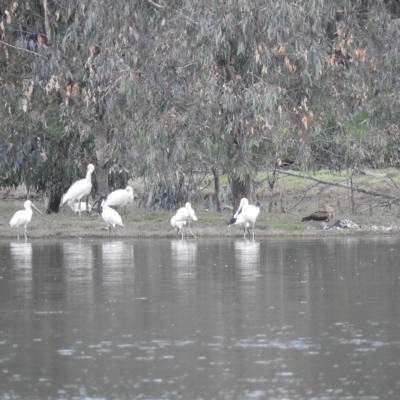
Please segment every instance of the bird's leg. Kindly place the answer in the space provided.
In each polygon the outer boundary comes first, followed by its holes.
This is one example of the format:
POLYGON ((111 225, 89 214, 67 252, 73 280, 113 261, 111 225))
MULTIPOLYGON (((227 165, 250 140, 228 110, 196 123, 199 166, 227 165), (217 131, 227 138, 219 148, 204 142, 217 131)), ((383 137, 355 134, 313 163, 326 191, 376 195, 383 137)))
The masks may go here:
POLYGON ((244 232, 244 240, 246 237, 246 232, 247 228, 245 223, 244 232))
POLYGON ((197 238, 195 234, 190 230, 190 221, 189 219, 188 226, 189 232, 196 238, 197 238))
POLYGON ((182 238, 183 240, 184 236, 187 236, 187 230, 189 226, 190 222, 189 220, 188 224, 185 224, 182 230, 182 238))
POLYGON ((80 219, 81 217, 81 200, 79 200, 78 204, 79 214, 80 219))
POLYGON ((254 222, 253 224, 253 228, 252 233, 253 239, 254 241, 254 222))
POLYGON ((181 239, 183 240, 184 239, 184 235, 186 227, 185 223, 183 226, 182 224, 182 227, 181 232, 182 230, 181 235, 182 233, 181 239))
POLYGON ((26 227, 25 225, 24 229, 25 237, 25 241, 27 241, 26 227))

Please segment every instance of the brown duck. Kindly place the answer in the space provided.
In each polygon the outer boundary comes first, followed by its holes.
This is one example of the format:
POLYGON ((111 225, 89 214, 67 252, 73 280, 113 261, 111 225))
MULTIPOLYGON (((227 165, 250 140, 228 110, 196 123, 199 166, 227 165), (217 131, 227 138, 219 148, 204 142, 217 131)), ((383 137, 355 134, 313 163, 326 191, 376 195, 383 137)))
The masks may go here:
POLYGON ((301 222, 308 221, 318 221, 322 223, 324 229, 328 228, 327 227, 327 222, 329 222, 333 216, 334 214, 334 209, 332 205, 327 205, 325 210, 323 210, 317 211, 306 217, 302 218, 301 222))

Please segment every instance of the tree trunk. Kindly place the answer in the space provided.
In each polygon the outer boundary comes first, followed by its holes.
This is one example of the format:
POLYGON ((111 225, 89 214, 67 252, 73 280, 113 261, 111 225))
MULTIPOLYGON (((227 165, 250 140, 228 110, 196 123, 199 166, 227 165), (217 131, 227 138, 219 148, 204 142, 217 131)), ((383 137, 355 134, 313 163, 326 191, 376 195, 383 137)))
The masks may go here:
POLYGON ((245 180, 241 180, 238 176, 234 175, 231 175, 231 183, 233 198, 233 209, 235 213, 237 209, 242 198, 245 197, 249 200, 249 203, 251 201, 250 196, 250 188, 251 178, 249 174, 247 174, 244 179, 245 180))
POLYGON ((107 125, 104 120, 98 125, 98 130, 95 136, 95 145, 96 151, 97 165, 95 173, 97 186, 97 190, 99 195, 105 195, 105 196, 109 194, 108 177, 108 172, 107 149, 107 125))
POLYGON ((186 175, 182 174, 179 176, 178 183, 176 198, 176 202, 175 207, 183 207, 186 202, 187 202, 187 198, 188 194, 187 193, 185 197, 184 190, 184 184, 185 176, 186 175))
POLYGON ((46 35, 47 43, 49 46, 52 44, 52 34, 49 18, 50 13, 48 5, 48 0, 44 0, 43 4, 44 10, 44 18, 46 35))
POLYGON ((354 197, 353 178, 353 171, 352 169, 347 173, 349 174, 350 190, 349 196, 350 198, 350 203, 351 215, 355 215, 355 204, 354 197))
POLYGON ((54 195, 50 195, 48 202, 48 204, 46 210, 46 214, 57 213, 59 212, 59 208, 62 196, 58 194, 54 195))
POLYGON ((271 177, 268 171, 268 175, 269 191, 269 205, 268 210, 269 208, 269 213, 272 213, 274 197, 274 191, 275 185, 277 181, 277 168, 279 164, 277 163, 276 163, 271 177))
POLYGON ((109 194, 108 179, 108 167, 107 163, 104 165, 98 164, 97 168, 96 169, 96 181, 98 194, 101 195, 107 196, 109 194))
POLYGON ((150 185, 150 187, 145 208, 149 208, 151 207, 153 202, 153 196, 155 183, 154 185, 153 181, 150 185))
POLYGON ((220 182, 220 178, 218 172, 216 168, 212 168, 213 175, 214 177, 215 195, 217 212, 221 212, 222 211, 221 204, 220 182))
POLYGON ((118 174, 116 180, 116 189, 125 189, 127 185, 128 181, 128 176, 126 172, 121 172, 123 173, 118 174))

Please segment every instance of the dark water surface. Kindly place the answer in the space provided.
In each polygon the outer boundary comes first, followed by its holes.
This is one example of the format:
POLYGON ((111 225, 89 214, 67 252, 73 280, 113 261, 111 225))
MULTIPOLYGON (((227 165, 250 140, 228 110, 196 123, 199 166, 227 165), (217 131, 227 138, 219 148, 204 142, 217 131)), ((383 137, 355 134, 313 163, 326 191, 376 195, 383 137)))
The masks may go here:
POLYGON ((317 239, 282 238, 245 241, 241 239, 173 240, 163 239, 147 240, 58 240, 0 241, 0 399, 348 399, 397 399, 400 395, 400 249, 398 237, 339 238, 317 239))

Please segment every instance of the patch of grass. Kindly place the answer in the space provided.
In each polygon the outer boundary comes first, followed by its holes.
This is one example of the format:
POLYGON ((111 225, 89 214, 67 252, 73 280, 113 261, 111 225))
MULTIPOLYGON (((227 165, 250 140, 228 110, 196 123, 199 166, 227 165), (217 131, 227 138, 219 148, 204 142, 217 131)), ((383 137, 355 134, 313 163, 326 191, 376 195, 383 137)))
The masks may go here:
MULTIPOLYGON (((274 192, 273 213, 268 213, 268 182, 264 182, 258 189, 257 196, 264 206, 266 213, 260 213, 255 226, 256 234, 264 236, 283 235, 311 235, 354 234, 347 232, 322 231, 320 222, 301 223, 301 218, 329 202, 335 206, 335 215, 330 224, 339 219, 350 219, 359 224, 370 226, 374 224, 380 226, 387 226, 393 223, 400 226, 398 217, 400 213, 399 206, 395 202, 389 206, 383 207, 384 202, 381 198, 360 194, 355 195, 356 205, 356 215, 351 215, 348 189, 322 184, 294 176, 286 176, 280 173, 278 183, 274 192), (281 201, 286 212, 281 212, 281 201)), ((82 218, 72 212, 68 207, 64 207, 59 214, 41 215, 34 211, 32 220, 28 227, 28 237, 108 237, 106 226, 100 215, 96 213, 82 213, 82 218)), ((176 212, 138 208, 137 198, 134 203, 127 206, 121 215, 125 228, 116 228, 116 237, 176 237, 170 224, 170 219, 176 212)), ((218 213, 214 210, 207 211, 193 205, 199 221, 192 221, 191 228, 197 237, 240 237, 244 226, 227 227, 233 211, 218 213)), ((23 201, 13 202, 0 202, 0 237, 16 238, 16 230, 9 227, 9 222, 15 211, 23 208, 23 201)), ((396 192, 390 186, 382 171, 371 171, 375 174, 354 176, 354 183, 370 190, 396 192)), ((332 182, 343 182, 347 184, 347 176, 345 172, 338 174, 330 174, 326 171, 318 171, 314 176, 332 182)), ((384 172, 395 182, 400 184, 400 171, 393 169, 384 172)), ((261 182, 266 177, 266 173, 261 173, 255 178, 261 182)), ((46 205, 34 202, 44 213, 46 205)), ((379 231, 370 231, 374 234, 379 234, 379 231)), ((212 193, 214 185, 209 185, 212 193)), ((226 174, 222 178, 228 180, 226 174)))
POLYGON ((127 213, 121 215, 123 219, 129 222, 139 222, 145 220, 149 222, 169 222, 173 214, 169 215, 167 212, 157 211, 152 210, 150 211, 133 206, 129 209, 136 211, 127 213))

